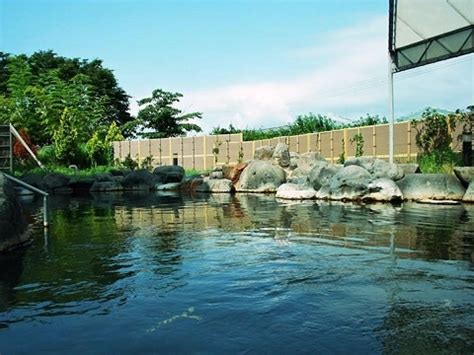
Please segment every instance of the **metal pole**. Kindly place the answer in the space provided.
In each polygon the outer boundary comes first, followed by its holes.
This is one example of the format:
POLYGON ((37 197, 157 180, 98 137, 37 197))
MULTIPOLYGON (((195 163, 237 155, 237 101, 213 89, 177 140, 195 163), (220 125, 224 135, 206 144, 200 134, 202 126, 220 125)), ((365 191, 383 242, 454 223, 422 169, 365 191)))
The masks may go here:
POLYGON ((389 162, 394 164, 394 119, 395 121, 394 114, 394 98, 393 75, 393 64, 391 56, 389 52, 389 58, 388 62, 389 66, 389 79, 388 83, 389 87, 389 162))
POLYGON ((47 196, 43 196, 43 224, 46 229, 48 226, 48 207, 47 201, 48 197, 47 196))

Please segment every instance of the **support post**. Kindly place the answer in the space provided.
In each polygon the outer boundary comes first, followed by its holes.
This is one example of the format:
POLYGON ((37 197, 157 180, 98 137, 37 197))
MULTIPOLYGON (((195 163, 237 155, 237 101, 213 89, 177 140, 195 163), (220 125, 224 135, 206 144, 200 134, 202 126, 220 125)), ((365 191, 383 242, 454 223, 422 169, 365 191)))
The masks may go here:
POLYGON ((394 114, 394 97, 393 74, 393 64, 391 56, 389 52, 389 58, 388 62, 389 66, 389 78, 388 82, 389 90, 389 162, 394 164, 394 119, 395 121, 394 114))
POLYGON ((48 226, 48 200, 47 196, 43 196, 43 225, 46 229, 48 226))

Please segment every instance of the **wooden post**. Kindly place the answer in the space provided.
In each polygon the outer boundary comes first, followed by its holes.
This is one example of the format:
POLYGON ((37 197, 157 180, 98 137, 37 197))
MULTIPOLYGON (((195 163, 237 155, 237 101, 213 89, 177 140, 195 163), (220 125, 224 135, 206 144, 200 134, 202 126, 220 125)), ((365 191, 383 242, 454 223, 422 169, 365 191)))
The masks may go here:
POLYGON ((138 155, 138 166, 141 167, 141 140, 137 140, 139 141, 136 141, 137 145, 138 155))
POLYGON ((195 136, 193 136, 192 139, 192 162, 193 170, 195 170, 195 136))
POLYGON ((206 136, 203 136, 203 169, 206 170, 207 168, 207 158, 206 153, 207 155, 206 142, 206 136))
POLYGON ((412 122, 408 121, 407 128, 407 162, 410 162, 411 160, 411 123, 412 122))
POLYGON ((252 159, 256 158, 255 157, 255 150, 256 146, 255 141, 252 141, 252 159))
POLYGON ((321 155, 322 150, 321 145, 321 133, 318 133, 317 136, 317 148, 320 155, 321 155))
POLYGON ((372 130, 372 134, 373 140, 372 138, 373 148, 373 156, 375 159, 377 155, 376 150, 376 127, 377 126, 373 125, 372 130))
POLYGON ((331 131, 330 134, 330 151, 331 151, 330 155, 331 159, 331 163, 334 164, 334 148, 333 135, 333 131, 331 131))
POLYGON ((184 139, 185 138, 181 137, 181 165, 184 169, 184 139))
POLYGON ((310 152, 311 151, 310 146, 310 134, 307 134, 307 152, 310 152))
POLYGON ((344 156, 346 160, 348 157, 348 146, 349 142, 348 135, 348 129, 346 128, 343 129, 344 148, 344 156))
POLYGON ((297 143, 296 141, 297 145, 297 153, 300 154, 300 144, 299 135, 297 135, 296 137, 297 143))
POLYGON ((170 137, 168 138, 169 142, 169 155, 170 165, 173 165, 173 159, 172 142, 172 138, 170 137))

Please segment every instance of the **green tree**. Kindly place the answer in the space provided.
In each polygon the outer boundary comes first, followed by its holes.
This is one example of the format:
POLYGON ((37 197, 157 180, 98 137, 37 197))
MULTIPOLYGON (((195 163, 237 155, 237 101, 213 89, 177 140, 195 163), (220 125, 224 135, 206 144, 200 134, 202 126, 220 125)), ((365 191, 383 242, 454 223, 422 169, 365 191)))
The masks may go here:
POLYGON ((138 101, 138 103, 141 108, 138 113, 137 118, 134 124, 137 129, 140 130, 139 135, 148 138, 160 138, 182 136, 191 131, 200 132, 203 130, 196 124, 189 121, 202 118, 202 113, 198 112, 183 114, 182 110, 173 107, 174 103, 178 103, 183 94, 177 93, 167 92, 160 89, 153 90, 152 96, 138 101))

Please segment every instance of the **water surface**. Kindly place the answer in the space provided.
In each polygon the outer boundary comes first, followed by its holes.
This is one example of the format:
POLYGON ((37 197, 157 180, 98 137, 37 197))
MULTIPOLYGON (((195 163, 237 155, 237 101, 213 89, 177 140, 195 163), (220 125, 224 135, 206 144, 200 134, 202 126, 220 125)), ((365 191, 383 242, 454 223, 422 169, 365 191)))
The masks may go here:
MULTIPOLYGON (((76 197, 54 197, 50 204, 51 229, 45 235, 37 223, 33 245, 28 248, 0 257, 0 354, 33 353, 412 353, 474 353, 474 205, 436 206, 408 203, 398 206, 308 202, 284 202, 267 195, 208 195, 184 196, 169 194, 103 195, 76 197)), ((25 202, 33 220, 40 217, 40 202, 25 202)))

